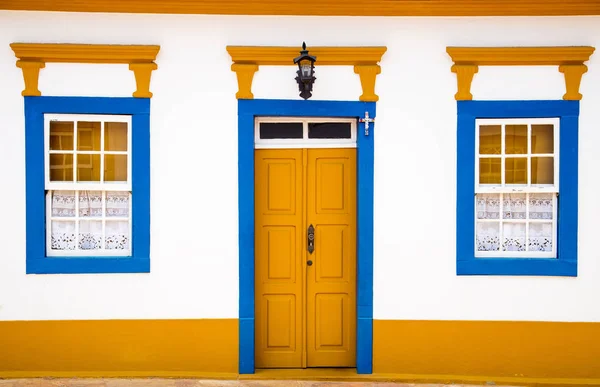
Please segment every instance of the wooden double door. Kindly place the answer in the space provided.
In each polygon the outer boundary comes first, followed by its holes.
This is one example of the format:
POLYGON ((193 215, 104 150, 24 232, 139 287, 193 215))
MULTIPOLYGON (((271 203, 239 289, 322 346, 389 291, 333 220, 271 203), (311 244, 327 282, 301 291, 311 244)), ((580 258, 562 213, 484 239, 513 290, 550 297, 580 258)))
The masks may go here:
POLYGON ((336 149, 256 149, 255 155, 255 366, 259 368, 354 367, 356 360, 356 148, 336 149))

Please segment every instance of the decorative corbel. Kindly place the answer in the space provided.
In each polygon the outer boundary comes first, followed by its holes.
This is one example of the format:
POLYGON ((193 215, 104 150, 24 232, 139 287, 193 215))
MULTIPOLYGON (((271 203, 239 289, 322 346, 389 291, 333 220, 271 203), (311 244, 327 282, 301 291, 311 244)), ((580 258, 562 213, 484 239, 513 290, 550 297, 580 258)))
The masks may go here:
POLYGON ((25 89, 21 93, 22 96, 41 96, 38 86, 39 80, 39 75, 40 69, 45 68, 45 63, 40 61, 26 60, 17 60, 16 66, 22 69, 25 89))
POLYGON ((354 65, 354 72, 359 75, 363 93, 359 98, 360 101, 375 102, 379 100, 379 97, 375 93, 375 84, 377 75, 381 73, 381 67, 375 64, 373 65, 354 65))
POLYGON ((235 63, 231 65, 231 70, 235 72, 237 77, 238 83, 238 91, 236 94, 236 99, 253 99, 254 96, 251 90, 254 75, 256 71, 258 71, 259 66, 256 64, 239 64, 235 63))

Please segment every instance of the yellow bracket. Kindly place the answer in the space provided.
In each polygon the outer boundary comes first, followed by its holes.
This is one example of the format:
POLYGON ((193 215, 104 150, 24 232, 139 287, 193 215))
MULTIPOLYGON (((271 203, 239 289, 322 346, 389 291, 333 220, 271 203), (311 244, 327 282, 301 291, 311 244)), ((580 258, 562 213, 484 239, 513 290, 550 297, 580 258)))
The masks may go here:
POLYGON ((10 46, 18 59, 16 64, 23 72, 25 87, 22 93, 23 96, 40 96, 42 92, 38 89, 40 69, 44 68, 46 63, 85 63, 108 64, 129 64, 129 69, 134 73, 137 88, 133 96, 139 98, 151 98, 152 94, 149 89, 152 71, 158 68, 154 61, 160 49, 158 45, 107 45, 61 44, 12 43, 10 46))
POLYGON ((455 96, 455 100, 472 100, 472 95, 470 91, 474 74, 478 72, 478 67, 483 65, 494 66, 526 65, 539 66, 556 65, 565 77, 566 92, 562 98, 566 100, 581 100, 583 95, 579 93, 579 88, 583 74, 587 71, 587 67, 583 63, 588 60, 596 48, 588 46, 580 46, 576 47, 447 47, 446 51, 455 63, 450 70, 457 74, 457 84, 458 90, 455 96))
MULTIPOLYGON (((362 88, 362 94, 359 98, 360 101, 376 102, 379 98, 375 93, 375 85, 376 77, 381 71, 378 63, 387 49, 386 47, 310 47, 310 54, 317 57, 316 65, 349 65, 354 66, 354 72, 359 75, 362 88)), ((251 90, 254 73, 258 70, 260 65, 294 65, 293 59, 299 55, 299 47, 271 47, 249 46, 227 46, 226 48, 234 63, 231 68, 237 74, 238 84, 238 91, 235 98, 242 99, 253 99, 253 94, 251 90)))

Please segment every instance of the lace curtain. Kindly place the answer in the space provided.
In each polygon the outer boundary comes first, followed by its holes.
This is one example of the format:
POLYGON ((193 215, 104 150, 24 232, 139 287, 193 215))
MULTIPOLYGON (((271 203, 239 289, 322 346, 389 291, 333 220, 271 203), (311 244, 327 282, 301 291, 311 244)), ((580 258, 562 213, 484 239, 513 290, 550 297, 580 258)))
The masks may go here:
POLYGON ((130 233, 129 220, 130 196, 129 192, 78 191, 79 195, 74 191, 52 191, 51 208, 51 249, 56 250, 97 250, 101 249, 112 250, 128 250, 130 246, 130 233), (80 226, 78 234, 76 225, 80 226), (78 196, 78 212, 76 204, 78 196), (105 209, 103 210, 103 200, 105 209), (103 230, 103 220, 105 225, 103 230))
POLYGON ((547 252, 552 251, 553 237, 553 212, 554 194, 550 193, 534 194, 477 194, 476 207, 477 219, 486 221, 478 221, 476 227, 476 243, 478 251, 537 251, 547 252), (502 243, 500 243, 500 227, 502 227, 502 243), (511 222, 511 220, 525 220, 525 222, 511 222), (540 220, 547 220, 547 222, 540 222, 540 220))

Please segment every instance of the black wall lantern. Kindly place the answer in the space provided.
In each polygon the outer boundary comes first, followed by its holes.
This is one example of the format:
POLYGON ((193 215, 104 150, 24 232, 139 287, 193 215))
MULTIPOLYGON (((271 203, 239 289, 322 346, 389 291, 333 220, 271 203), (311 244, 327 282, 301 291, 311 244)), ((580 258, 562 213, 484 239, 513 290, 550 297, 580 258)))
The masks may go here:
POLYGON ((300 56, 294 59, 294 63, 298 65, 297 77, 295 78, 299 85, 300 95, 305 100, 312 96, 312 90, 313 84, 316 79, 314 76, 314 63, 317 57, 308 55, 308 50, 306 50, 306 45, 304 41, 300 52, 300 56))

